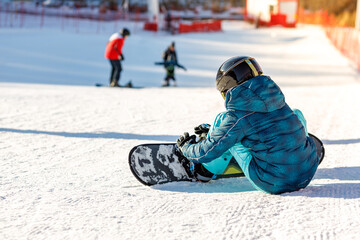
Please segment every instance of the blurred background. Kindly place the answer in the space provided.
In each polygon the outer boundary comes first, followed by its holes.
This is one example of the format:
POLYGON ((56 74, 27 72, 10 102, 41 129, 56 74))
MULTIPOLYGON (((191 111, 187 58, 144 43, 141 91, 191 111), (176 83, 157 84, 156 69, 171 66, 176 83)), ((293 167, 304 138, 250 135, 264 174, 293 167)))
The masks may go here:
MULTIPOLYGON (((77 10, 79 17, 99 18, 110 19, 133 17, 137 17, 141 19, 146 15, 152 2, 158 4, 160 14, 164 14, 168 11, 173 11, 176 16, 183 18, 223 18, 243 19, 246 14, 246 8, 256 2, 258 2, 270 11, 275 12, 278 5, 290 3, 283 3, 293 1, 275 0, 155 0, 157 1, 149 0, 1 0, 1 11, 13 11, 25 13, 41 14, 40 9, 45 8, 45 14, 63 14, 69 16, 69 10, 77 10)), ((293 0, 298 5, 297 10, 299 21, 304 21, 304 14, 312 14, 317 16, 316 22, 318 23, 322 21, 319 16, 326 14, 333 18, 331 24, 339 26, 344 26, 355 27, 357 0, 293 0)), ((307 17, 307 22, 316 20, 310 20, 307 17)))
MULTIPOLYGON (((246 35, 240 31, 229 32, 229 22, 246 23, 242 28, 267 29, 272 32, 271 38, 278 34, 270 29, 281 28, 285 30, 300 29, 304 25, 315 25, 323 30, 335 47, 353 63, 360 70, 360 20, 358 8, 358 0, 214 0, 66 0, 1 0, 0 5, 0 30, 12 29, 24 32, 36 29, 36 35, 42 40, 35 40, 30 43, 32 50, 37 43, 40 52, 50 42, 56 41, 58 50, 55 55, 59 57, 64 55, 64 51, 59 49, 70 49, 71 45, 75 46, 75 40, 69 40, 70 44, 62 46, 59 42, 65 43, 64 36, 57 35, 55 40, 49 40, 50 36, 45 29, 62 33, 70 33, 83 34, 87 44, 91 44, 82 54, 86 59, 90 59, 89 47, 96 55, 93 61, 101 57, 103 49, 102 43, 106 43, 108 36, 123 27, 129 27, 134 34, 143 33, 141 40, 134 38, 129 43, 128 71, 132 69, 131 63, 137 64, 142 60, 143 68, 149 73, 155 71, 153 67, 145 64, 151 63, 150 56, 155 56, 166 43, 174 40, 175 34, 182 50, 186 49, 184 39, 178 35, 193 33, 223 33, 228 32, 230 38, 225 35, 212 35, 212 37, 223 39, 239 39, 246 35), (147 59, 143 56, 135 61, 136 52, 131 53, 131 49, 138 49, 142 47, 148 52, 152 51, 147 59), (157 38, 151 49, 143 44, 143 40, 148 38, 147 34, 157 38), (92 39, 88 38, 85 34, 92 34, 92 39)), ((9 57, 13 56, 17 49, 21 57, 19 48, 17 44, 19 33, 3 38, 3 48, 1 53, 4 57, 4 63, 9 64, 9 57), (10 55, 5 60, 5 51, 10 55), (14 50, 9 52, 12 45, 14 50)), ((188 54, 183 52, 184 59, 193 66, 197 65, 192 62, 195 56, 190 55, 191 49, 188 54)), ((245 43, 260 39, 259 35, 265 31, 249 34, 255 36, 245 43)), ((203 34, 200 41, 199 46, 203 45, 207 38, 207 34, 203 34)), ((206 75, 204 69, 196 69, 205 78, 209 77, 210 73, 206 75)), ((55 52, 54 46, 49 46, 45 53, 55 52)), ((133 67, 132 77, 139 72, 138 67, 133 67)), ((64 59, 73 59, 73 57, 64 56, 64 59)), ((106 67, 105 63, 101 70, 105 72, 106 67)), ((97 79, 106 74, 100 73, 97 79)), ((267 37, 264 43, 272 39, 267 37)), ((71 50, 79 52, 79 48, 71 50)), ((85 58, 80 61, 86 63, 85 58)), ((85 47, 84 42, 80 46, 85 47)))

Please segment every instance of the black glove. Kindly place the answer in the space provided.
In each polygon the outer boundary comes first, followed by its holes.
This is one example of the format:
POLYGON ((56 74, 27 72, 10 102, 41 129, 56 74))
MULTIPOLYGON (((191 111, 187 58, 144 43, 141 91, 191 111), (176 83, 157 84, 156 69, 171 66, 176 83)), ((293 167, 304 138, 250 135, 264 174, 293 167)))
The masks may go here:
POLYGON ((195 135, 196 133, 200 139, 200 140, 204 140, 207 136, 208 133, 211 126, 210 124, 204 123, 194 128, 195 135))
POLYGON ((126 60, 125 59, 123 54, 120 55, 121 61, 122 61, 126 60))
POLYGON ((196 136, 194 135, 189 136, 189 133, 187 132, 185 132, 184 135, 179 137, 179 139, 177 139, 177 145, 180 149, 184 144, 187 144, 185 143, 191 144, 196 142, 196 136))

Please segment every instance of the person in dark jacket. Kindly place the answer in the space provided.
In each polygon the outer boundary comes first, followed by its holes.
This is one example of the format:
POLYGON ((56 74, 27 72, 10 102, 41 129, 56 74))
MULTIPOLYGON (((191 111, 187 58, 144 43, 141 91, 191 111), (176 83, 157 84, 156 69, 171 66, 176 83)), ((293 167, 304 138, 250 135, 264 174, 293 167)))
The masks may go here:
POLYGON ((170 86, 170 80, 172 79, 174 83, 174 86, 176 86, 175 71, 175 67, 178 61, 177 60, 177 55, 175 49, 175 42, 172 42, 170 46, 164 52, 162 57, 165 64, 164 65, 166 72, 166 74, 163 85, 161 86, 170 86))
POLYGON ((216 87, 224 98, 226 111, 219 114, 211 127, 204 127, 204 131, 208 132, 205 139, 196 143, 193 136, 186 134, 178 139, 177 143, 184 156, 193 163, 197 164, 201 163, 204 168, 212 174, 221 174, 227 166, 230 159, 234 157, 246 176, 256 189, 273 194, 296 191, 307 186, 315 174, 319 163, 319 159, 313 139, 308 136, 305 119, 300 110, 292 110, 285 101, 284 96, 279 87, 269 76, 262 75, 262 69, 254 58, 248 57, 234 57, 224 62, 219 68, 216 81, 216 87))
POLYGON ((125 40, 129 35, 130 37, 130 32, 127 28, 123 28, 119 33, 116 33, 112 34, 106 46, 105 53, 105 58, 109 60, 112 67, 111 69, 110 80, 110 86, 113 87, 119 87, 120 74, 122 70, 121 60, 122 61, 125 59, 122 50, 125 40))

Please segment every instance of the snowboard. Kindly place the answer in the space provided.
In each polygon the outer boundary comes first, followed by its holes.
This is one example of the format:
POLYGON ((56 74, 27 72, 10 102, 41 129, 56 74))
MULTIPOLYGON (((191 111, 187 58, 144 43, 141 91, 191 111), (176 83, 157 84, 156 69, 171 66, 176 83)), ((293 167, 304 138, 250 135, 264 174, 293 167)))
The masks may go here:
MULTIPOLYGON (((129 154, 129 162, 130 168, 134 176, 142 183, 149 186, 171 182, 186 181, 198 181, 191 170, 190 162, 183 155, 175 143, 162 143, 158 144, 144 144, 133 147, 129 154)), ((228 166, 222 175, 216 175, 216 179, 232 177, 243 177, 244 175, 241 169, 233 157, 230 161, 228 166)))
POLYGON ((184 67, 184 66, 180 64, 176 61, 164 61, 166 62, 162 61, 164 62, 156 62, 153 64, 158 65, 162 65, 166 68, 172 65, 180 68, 186 71, 188 70, 184 67))
MULTIPOLYGON (((194 176, 194 172, 191 169, 191 162, 185 158, 175 143, 161 143, 159 144, 142 144, 132 148, 129 154, 128 160, 131 171, 138 181, 148 186, 172 182, 187 181, 195 181, 199 180, 194 176)), ((222 174, 216 176, 214 180, 223 178, 236 177, 244 177, 244 174, 234 158, 233 157, 230 161, 228 166, 222 174)), ((325 150, 321 140, 312 134, 308 134, 314 141, 317 148, 317 153, 321 162, 325 155, 325 150)))
MULTIPOLYGON (((120 85, 120 87, 111 87, 113 88, 134 88, 138 89, 143 87, 134 86, 130 80, 128 83, 124 85, 120 85)), ((108 84, 96 83, 95 82, 95 86, 98 87, 110 87, 108 84)))
POLYGON ((176 144, 170 143, 162 143, 160 144, 144 144, 136 146, 132 148, 129 154, 129 162, 130 168, 134 176, 142 183, 150 186, 152 185, 166 183, 176 181, 191 181, 191 174, 187 172, 182 158, 182 154, 176 148, 176 144))
POLYGON ((323 161, 325 154, 325 149, 323 144, 321 140, 314 135, 310 133, 308 133, 309 137, 313 138, 312 139, 315 143, 316 148, 317 150, 317 154, 319 158, 319 164, 323 161))

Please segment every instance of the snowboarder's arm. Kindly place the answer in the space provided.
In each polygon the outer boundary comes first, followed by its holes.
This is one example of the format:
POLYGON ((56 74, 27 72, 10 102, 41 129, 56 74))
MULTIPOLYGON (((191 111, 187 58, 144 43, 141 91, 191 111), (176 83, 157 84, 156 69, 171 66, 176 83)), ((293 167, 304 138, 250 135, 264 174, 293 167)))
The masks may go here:
POLYGON ((117 54, 118 54, 120 60, 121 56, 121 53, 117 47, 117 43, 115 43, 114 47, 113 47, 117 54))
POLYGON ((174 51, 173 55, 174 53, 174 59, 176 63, 178 61, 176 51, 174 51))
POLYGON ((181 148, 182 152, 186 158, 193 162, 198 162, 202 163, 209 162, 219 157, 226 151, 237 143, 237 142, 244 137, 243 131, 239 122, 240 121, 237 117, 230 113, 226 111, 225 116, 219 126, 214 128, 210 135, 204 140, 196 144, 185 143, 181 148))
POLYGON ((123 39, 118 39, 114 45, 114 49, 117 53, 119 56, 120 57, 122 57, 122 51, 123 43, 124 43, 123 39))
POLYGON ((168 56, 168 51, 167 50, 163 52, 162 57, 164 61, 165 62, 168 56))

